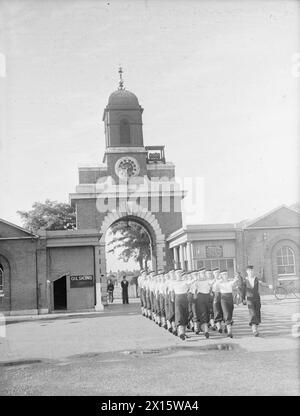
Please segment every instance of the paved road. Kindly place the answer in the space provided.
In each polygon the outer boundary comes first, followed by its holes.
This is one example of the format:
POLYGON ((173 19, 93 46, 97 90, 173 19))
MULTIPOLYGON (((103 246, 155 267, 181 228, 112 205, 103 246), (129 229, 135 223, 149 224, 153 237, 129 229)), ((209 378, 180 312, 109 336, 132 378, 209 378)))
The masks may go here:
POLYGON ((234 315, 234 339, 212 332, 209 340, 190 332, 186 342, 178 339, 139 314, 138 304, 134 303, 127 305, 112 305, 105 313, 92 315, 14 323, 7 324, 7 338, 0 338, 0 395, 20 395, 146 395, 150 394, 193 395, 299 395, 298 363, 299 355, 299 338, 292 336, 292 315, 299 312, 299 302, 291 299, 280 302, 273 299, 265 299, 263 303, 261 333, 260 338, 253 338, 248 323, 248 312, 245 306, 236 307, 234 315))

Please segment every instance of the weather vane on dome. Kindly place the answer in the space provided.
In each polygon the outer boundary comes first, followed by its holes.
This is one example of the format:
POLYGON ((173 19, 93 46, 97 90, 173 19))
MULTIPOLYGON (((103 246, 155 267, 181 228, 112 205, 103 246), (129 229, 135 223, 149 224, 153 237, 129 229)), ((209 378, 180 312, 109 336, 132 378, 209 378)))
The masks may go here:
POLYGON ((124 82, 122 77, 123 71, 122 67, 120 65, 119 70, 119 72, 118 70, 120 76, 119 85, 118 89, 121 90, 125 89, 124 88, 124 82))

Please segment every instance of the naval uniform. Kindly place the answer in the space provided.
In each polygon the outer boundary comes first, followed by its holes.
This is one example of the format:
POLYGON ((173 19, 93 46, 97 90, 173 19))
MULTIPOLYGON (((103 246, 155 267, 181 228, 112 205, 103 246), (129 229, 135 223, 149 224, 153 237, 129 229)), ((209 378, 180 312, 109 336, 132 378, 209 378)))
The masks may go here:
POLYGON ((150 317, 151 315, 151 307, 150 290, 150 286, 151 282, 148 277, 146 284, 146 288, 145 292, 146 300, 147 316, 150 317))
POLYGON ((259 282, 257 277, 254 277, 254 279, 249 279, 247 276, 244 280, 242 290, 242 296, 243 300, 247 299, 247 304, 250 316, 250 320, 249 324, 250 326, 255 325, 259 325, 261 322, 261 303, 259 291, 259 282))
POLYGON ((223 312, 221 304, 221 294, 219 285, 220 281, 221 280, 217 280, 213 283, 212 288, 212 290, 214 294, 213 301, 213 302, 214 322, 217 323, 218 322, 222 322, 223 320, 223 312))
POLYGON ((168 304, 168 314, 167 319, 171 324, 175 322, 175 308, 173 295, 172 293, 173 289, 173 285, 174 281, 173 280, 169 280, 168 285, 168 290, 166 296, 168 304))
POLYGON ((233 288, 236 284, 236 280, 230 280, 226 281, 220 281, 219 285, 221 296, 221 305, 223 313, 223 317, 225 322, 225 325, 232 325, 233 323, 233 319, 232 321, 234 307, 233 296, 233 288))
POLYGON ((165 302, 165 283, 163 280, 159 285, 159 294, 158 292, 159 299, 159 303, 160 317, 162 321, 162 323, 163 325, 166 317, 165 302))
POLYGON ((195 282, 196 304, 196 313, 197 321, 201 324, 199 325, 208 324, 210 317, 210 299, 211 281, 207 280, 197 280, 197 282, 195 282))
POLYGON ((143 300, 143 287, 142 289, 143 276, 141 275, 140 274, 137 280, 138 286, 138 293, 140 300, 141 308, 143 314, 144 305, 143 300))
POLYGON ((170 282, 171 282, 168 278, 165 283, 165 312, 167 323, 170 322, 170 294, 169 290, 170 282))
POLYGON ((188 323, 189 319, 189 315, 188 300, 187 293, 189 289, 189 284, 185 281, 183 280, 173 281, 172 287, 175 295, 174 307, 175 305, 175 323, 177 327, 179 326, 183 326, 185 327, 188 323))

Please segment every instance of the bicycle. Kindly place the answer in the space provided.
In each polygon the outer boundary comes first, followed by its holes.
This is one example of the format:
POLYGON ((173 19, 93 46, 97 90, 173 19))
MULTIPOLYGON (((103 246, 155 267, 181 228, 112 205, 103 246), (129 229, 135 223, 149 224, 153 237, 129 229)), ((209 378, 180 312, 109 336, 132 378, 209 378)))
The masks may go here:
POLYGON ((294 278, 286 282, 282 282, 277 286, 274 289, 274 296, 279 300, 283 300, 287 298, 288 294, 292 294, 297 298, 299 298, 300 296, 299 291, 298 293, 294 283, 298 278, 294 278))

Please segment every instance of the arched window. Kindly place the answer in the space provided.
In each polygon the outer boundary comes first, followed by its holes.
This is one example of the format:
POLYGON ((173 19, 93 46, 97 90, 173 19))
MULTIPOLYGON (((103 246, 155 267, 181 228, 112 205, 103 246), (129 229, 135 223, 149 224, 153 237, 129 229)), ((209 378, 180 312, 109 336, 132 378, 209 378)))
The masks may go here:
POLYGON ((4 291, 3 290, 3 267, 1 263, 0 265, 0 292, 4 291))
POLYGON ((122 119, 120 123, 120 143, 123 144, 129 144, 130 142, 130 127, 129 123, 126 119, 122 119))
POLYGON ((277 271, 279 275, 292 274, 296 273, 295 272, 295 260, 294 251, 288 246, 282 246, 277 252, 277 271))

